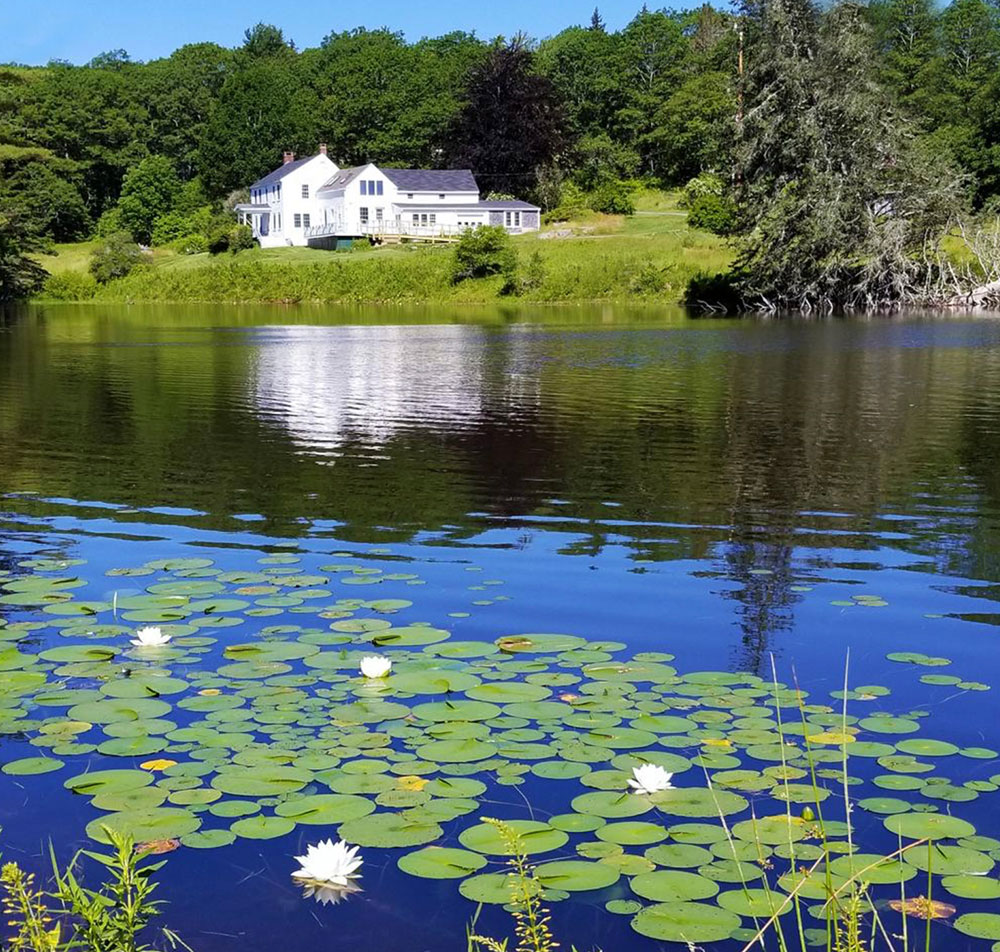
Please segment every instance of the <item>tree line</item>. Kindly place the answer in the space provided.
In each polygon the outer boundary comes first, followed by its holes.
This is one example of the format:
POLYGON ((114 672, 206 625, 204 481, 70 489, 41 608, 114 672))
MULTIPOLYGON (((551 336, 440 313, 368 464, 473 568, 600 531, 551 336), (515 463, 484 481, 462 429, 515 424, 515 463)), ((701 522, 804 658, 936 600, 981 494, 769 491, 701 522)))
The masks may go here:
MULTIPOLYGON (((628 211, 627 183, 641 180, 671 188, 702 179, 706 220, 720 231, 759 235, 776 202, 806 207, 830 183, 801 177, 809 163, 827 166, 828 176, 869 175, 855 191, 868 208, 874 196, 898 218, 898 183, 871 182, 871 169, 896 169, 903 149, 908 183, 955 182, 940 199, 987 207, 1000 196, 1000 9, 994 0, 955 0, 941 9, 930 0, 873 0, 865 7, 842 3, 823 11, 811 0, 748 0, 731 12, 706 5, 682 12, 642 8, 622 30, 609 30, 596 9, 591 21, 535 43, 522 36, 487 41, 462 31, 412 42, 387 29, 331 32, 318 47, 301 50, 274 25, 256 24, 236 49, 209 43, 188 44, 163 59, 134 63, 123 50, 104 53, 84 66, 54 61, 43 67, 0 66, 0 214, 40 240, 66 241, 125 230, 142 242, 180 240, 193 231, 208 235, 225 199, 277 165, 283 148, 312 155, 321 141, 341 167, 372 161, 404 167, 470 166, 484 191, 533 199, 547 211, 583 201, 602 211, 628 211), (864 132, 852 139, 842 124, 857 121, 864 132)), ((767 248, 757 259, 744 248, 743 265, 767 261, 767 248)), ((904 257, 912 251, 907 238, 898 249, 904 257)))

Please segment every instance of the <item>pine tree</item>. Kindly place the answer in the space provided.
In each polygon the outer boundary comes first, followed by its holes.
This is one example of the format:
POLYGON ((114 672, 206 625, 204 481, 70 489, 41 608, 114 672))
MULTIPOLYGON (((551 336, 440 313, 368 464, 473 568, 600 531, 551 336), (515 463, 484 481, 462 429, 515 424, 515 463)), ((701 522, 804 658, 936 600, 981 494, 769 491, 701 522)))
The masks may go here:
POLYGON ((748 35, 744 117, 737 123, 736 182, 739 289, 745 300, 776 308, 888 308, 915 297, 929 275, 923 252, 941 233, 960 203, 961 180, 943 160, 929 155, 894 110, 890 98, 872 75, 873 51, 861 7, 843 2, 822 16, 813 0, 763 0, 747 11, 748 35))
POLYGON ((605 22, 601 16, 598 8, 595 7, 591 18, 590 29, 596 32, 605 32, 605 22))

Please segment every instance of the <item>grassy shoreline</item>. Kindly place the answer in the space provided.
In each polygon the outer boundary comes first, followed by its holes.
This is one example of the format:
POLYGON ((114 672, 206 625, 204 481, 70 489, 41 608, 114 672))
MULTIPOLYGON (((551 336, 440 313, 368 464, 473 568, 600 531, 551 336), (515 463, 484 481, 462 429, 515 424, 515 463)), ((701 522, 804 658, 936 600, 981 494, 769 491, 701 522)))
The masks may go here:
MULTIPOLYGON (((105 303, 417 303, 490 304, 503 300, 500 277, 476 280, 454 285, 450 283, 451 246, 397 246, 334 252, 305 248, 253 249, 236 254, 182 256, 164 249, 155 249, 150 264, 121 279, 97 286, 86 271, 95 242, 57 246, 55 256, 43 256, 38 260, 58 279, 36 300, 105 303)), ((541 304, 644 301, 679 302, 690 280, 699 273, 714 273, 727 268, 731 256, 722 238, 687 227, 685 214, 656 192, 633 217, 594 215, 579 221, 546 226, 541 233, 515 238, 522 274, 532 260, 536 280, 517 295, 515 300, 541 304)))

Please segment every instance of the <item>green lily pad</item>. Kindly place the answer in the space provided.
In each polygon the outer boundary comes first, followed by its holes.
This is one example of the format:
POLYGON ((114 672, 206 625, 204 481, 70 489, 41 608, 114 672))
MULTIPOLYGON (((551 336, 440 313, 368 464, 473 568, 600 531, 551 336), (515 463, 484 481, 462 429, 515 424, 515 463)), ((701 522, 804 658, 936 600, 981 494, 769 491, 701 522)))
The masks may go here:
POLYGON ((274 766, 261 766, 250 768, 232 767, 212 779, 211 784, 214 788, 228 794, 238 796, 261 797, 275 796, 295 792, 301 789, 314 778, 311 772, 292 767, 274 766))
POLYGON ((713 905, 697 902, 674 901, 661 903, 646 907, 631 920, 631 927, 642 935, 662 941, 688 944, 721 941, 729 937, 734 930, 740 927, 741 921, 739 916, 713 905))
POLYGON ((619 871, 611 866, 597 862, 589 862, 582 860, 561 860, 541 864, 535 868, 535 874, 545 889, 557 889, 573 892, 607 888, 617 882, 620 877, 619 871))
POLYGON ((646 845, 659 842, 667 837, 666 829, 658 824, 640 821, 625 821, 606 824, 597 830, 596 834, 599 839, 624 846, 629 845, 646 845))
POLYGON ((22 776, 37 775, 56 771, 64 767, 64 762, 55 758, 39 756, 19 759, 4 764, 1 771, 5 774, 15 776, 22 776))
POLYGON ((292 831, 295 826, 295 821, 284 817, 257 815, 236 820, 230 827, 230 831, 237 836, 250 839, 270 839, 282 836, 292 831))
POLYGON ((199 817, 182 808, 170 807, 159 807, 147 810, 138 810, 113 813, 101 816, 88 823, 86 829, 88 836, 100 843, 110 844, 106 829, 125 835, 129 835, 137 842, 175 838, 195 831, 202 825, 199 817))
POLYGON ((648 798, 629 793, 607 792, 583 793, 572 800, 571 805, 575 811, 607 818, 624 818, 636 816, 649 812, 653 805, 648 798))
POLYGON ((336 794, 318 794, 291 799, 277 805, 275 812, 278 816, 288 818, 303 824, 333 825, 370 814, 374 811, 375 805, 363 796, 336 794))
MULTIPOLYGON (((568 840, 568 835, 563 830, 558 830, 543 822, 527 820, 511 820, 506 823, 517 835, 522 849, 528 855, 547 852, 562 847, 568 840)), ((459 841, 468 849, 491 855, 507 856, 513 855, 499 830, 490 824, 482 823, 463 830, 459 835, 459 841)))
POLYGON ((400 869, 414 876, 433 879, 447 879, 464 878, 477 872, 487 864, 487 860, 480 854, 460 849, 433 846, 429 846, 400 857, 397 863, 400 869))
POLYGON ((1000 881, 980 875, 964 874, 957 874, 943 877, 942 884, 947 891, 960 898, 976 900, 995 900, 1000 898, 1000 881))
POLYGON ((431 842, 441 837, 443 832, 439 824, 420 815, 405 813, 375 813, 350 820, 342 824, 339 829, 339 835, 347 842, 367 847, 384 847, 388 848, 416 846, 431 842))
POLYGON ((675 902, 705 899, 715 896, 719 891, 717 883, 698 874, 679 870, 656 870, 633 877, 630 884, 633 892, 644 898, 659 902, 675 902))
POLYGON ((968 913, 958 917, 955 921, 954 926, 957 931, 965 935, 975 938, 985 939, 993 941, 1000 941, 1000 914, 990 913, 968 913))
POLYGON ((971 836, 976 832, 973 825, 956 817, 940 814, 916 813, 890 815, 884 822, 884 826, 891 832, 911 840, 960 838, 971 836))

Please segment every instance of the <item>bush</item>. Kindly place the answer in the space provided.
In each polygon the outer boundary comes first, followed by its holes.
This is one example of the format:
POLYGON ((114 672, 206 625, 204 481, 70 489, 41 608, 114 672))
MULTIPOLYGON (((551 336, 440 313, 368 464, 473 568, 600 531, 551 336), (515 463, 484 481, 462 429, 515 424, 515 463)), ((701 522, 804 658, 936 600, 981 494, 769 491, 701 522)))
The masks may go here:
POLYGON ((213 255, 222 254, 229 250, 230 243, 231 227, 217 227, 209 236, 207 240, 207 245, 209 253, 213 255))
POLYGON ((94 252, 90 265, 90 272, 98 283, 104 284, 112 280, 124 277, 145 261, 145 254, 127 232, 119 232, 111 237, 103 245, 94 252))
POLYGON ((562 187, 559 205, 545 215, 545 221, 550 222, 561 222, 579 218, 588 211, 587 196, 579 186, 572 182, 565 182, 562 187))
POLYGON ((688 226, 711 232, 717 235, 725 235, 730 234, 735 222, 735 210, 730 200, 723 195, 703 194, 694 199, 690 205, 688 215, 688 226))
POLYGON ((177 239, 192 233, 194 230, 191 226, 187 215, 174 211, 160 216, 153 225, 151 243, 155 246, 161 246, 169 244, 177 239))
POLYGON ((514 271, 505 273, 506 279, 500 291, 500 295, 511 295, 515 296, 525 294, 538 289, 543 285, 547 274, 547 270, 545 262, 539 251, 535 249, 529 257, 527 265, 523 272, 514 271))
POLYGON ((229 237, 229 250, 234 254, 244 250, 247 250, 256 246, 256 240, 254 239, 251 227, 247 225, 238 225, 231 230, 229 237))
POLYGON ((718 175, 708 172, 703 172, 694 178, 690 179, 682 190, 679 205, 684 208, 690 208, 695 199, 706 195, 723 196, 725 188, 725 183, 718 175))
POLYGON ((170 243, 170 247, 179 254, 184 255, 191 255, 205 253, 208 251, 208 240, 203 234, 190 234, 179 238, 170 243))
POLYGON ((96 279, 89 273, 71 271, 49 276, 42 290, 42 295, 47 298, 62 301, 79 301, 94 298, 98 285, 96 279))
POLYGON ((632 188, 627 183, 620 181, 608 181, 596 188, 590 195, 588 204, 591 210, 605 214, 634 215, 635 207, 632 197, 632 188))
POLYGON ((152 234, 152 245, 159 246, 170 244, 178 239, 197 234, 207 236, 213 229, 213 218, 210 206, 202 206, 186 211, 174 210, 161 215, 154 224, 152 234))
POLYGON ((454 251, 451 279, 453 284, 472 278, 479 278, 502 274, 511 279, 517 268, 517 254, 510 237, 501 226, 481 226, 463 232, 454 251))

